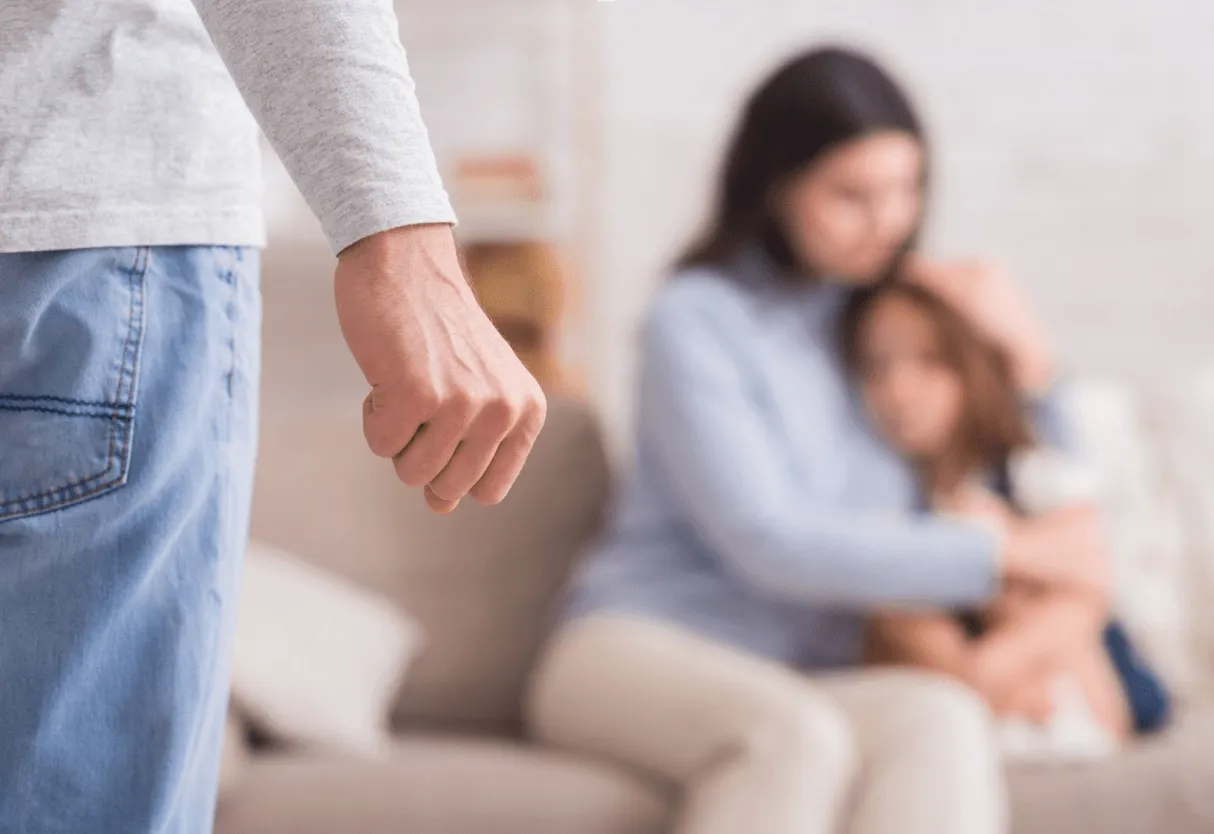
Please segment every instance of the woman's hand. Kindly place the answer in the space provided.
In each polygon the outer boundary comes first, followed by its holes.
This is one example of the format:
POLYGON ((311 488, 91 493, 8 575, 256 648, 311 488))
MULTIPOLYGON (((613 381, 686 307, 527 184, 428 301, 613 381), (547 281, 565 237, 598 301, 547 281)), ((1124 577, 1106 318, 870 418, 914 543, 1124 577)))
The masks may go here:
POLYGON ((955 307, 976 328, 1008 355, 1018 385, 1026 394, 1039 394, 1048 390, 1054 371, 1054 354, 1044 327, 1017 286, 1002 270, 979 262, 947 263, 931 260, 912 254, 903 263, 902 277, 935 292, 955 307))
POLYGON ((1018 517, 1003 499, 978 486, 968 485, 935 500, 937 511, 965 518, 982 520, 1000 532, 1004 541, 1004 574, 1008 582, 1055 589, 1062 588, 1090 592, 1102 598, 1107 597, 1111 583, 1098 514, 1094 506, 1087 504, 1076 504, 1029 518, 1018 517))
POLYGON ((1075 505, 1030 518, 1016 520, 1009 525, 1005 542, 1003 568, 1006 579, 1055 588, 1066 588, 1078 591, 1085 591, 1104 599, 1110 594, 1111 577, 1104 549, 1097 510, 1089 505, 1075 505))

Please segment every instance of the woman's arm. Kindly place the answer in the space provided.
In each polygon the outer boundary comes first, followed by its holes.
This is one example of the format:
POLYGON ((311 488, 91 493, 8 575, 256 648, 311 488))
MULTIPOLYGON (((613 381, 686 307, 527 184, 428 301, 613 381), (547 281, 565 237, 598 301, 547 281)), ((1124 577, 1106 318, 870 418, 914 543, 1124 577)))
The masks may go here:
POLYGON ((1004 572, 1009 578, 1062 591, 1070 590, 1104 599, 1108 597, 1111 579, 1104 552, 1098 515, 1093 506, 1075 505, 1016 522, 1008 527, 1006 538, 1004 572))
POLYGON ((980 262, 944 262, 913 255, 904 260, 903 277, 929 288, 947 300, 978 330, 1003 350, 1011 362, 1017 384, 1025 397, 1034 398, 1047 392, 1053 383, 1055 370, 1054 352, 1044 326, 1014 281, 1001 269, 992 264, 980 262))
MULTIPOLYGON (((756 326, 737 290, 719 281, 685 279, 681 286, 668 288, 646 326, 641 374, 639 441, 657 458, 669 494, 679 505, 689 526, 739 579, 772 597, 795 602, 828 603, 853 606, 915 604, 951 607, 986 601, 997 587, 999 536, 984 525, 955 520, 902 518, 846 512, 808 492, 789 466, 790 451, 764 418, 746 362, 756 326)), ((804 432, 831 431, 833 427, 816 425, 813 412, 804 414, 804 432)), ((828 373, 818 368, 808 355, 804 373, 828 373)), ((827 379, 823 389, 828 395, 835 381, 827 379)))
POLYGON ((1010 580, 1088 595, 1105 601, 1110 595, 1111 578, 1105 554, 1097 509, 1089 503, 1075 503, 1025 518, 1014 515, 1003 500, 984 490, 963 489, 935 500, 936 506, 953 516, 978 520, 999 532, 1003 545, 1002 572, 1010 580))
POLYGON ((1076 435, 1066 398, 1067 392, 1063 384, 1054 379, 1044 391, 1028 393, 1024 394, 1024 401, 1030 421, 1038 441, 1045 446, 1075 454, 1078 444, 1076 435))
POLYGON ((1045 328, 1016 284, 1003 270, 992 264, 980 262, 949 263, 911 255, 903 265, 904 278, 928 287, 945 298, 964 315, 971 325, 991 339, 1010 359, 1030 419, 1041 443, 1059 449, 1074 450, 1076 439, 1071 425, 1065 398, 1065 388, 1059 382, 1054 352, 1045 328))

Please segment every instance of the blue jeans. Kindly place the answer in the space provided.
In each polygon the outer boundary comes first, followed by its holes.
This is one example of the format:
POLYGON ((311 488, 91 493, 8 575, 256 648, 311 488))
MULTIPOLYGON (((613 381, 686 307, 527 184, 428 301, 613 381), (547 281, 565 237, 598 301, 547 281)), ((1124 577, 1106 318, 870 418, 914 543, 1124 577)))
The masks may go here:
POLYGON ((247 528, 256 437, 260 307, 257 251, 220 247, 167 247, 0 254, 0 834, 204 834, 212 825, 238 577, 247 528))

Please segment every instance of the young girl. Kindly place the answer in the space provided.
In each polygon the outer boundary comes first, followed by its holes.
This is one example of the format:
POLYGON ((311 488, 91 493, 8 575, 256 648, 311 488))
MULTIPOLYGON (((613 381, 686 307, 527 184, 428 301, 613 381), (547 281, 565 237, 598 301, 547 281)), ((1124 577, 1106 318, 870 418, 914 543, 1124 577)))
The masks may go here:
MULTIPOLYGON (((888 443, 913 463, 919 476, 925 509, 977 517, 1000 529, 1014 513, 1040 513, 1060 505, 1090 503, 1094 490, 1088 472, 1063 454, 1034 446, 1006 358, 974 333, 963 318, 933 292, 911 282, 890 282, 854 295, 843 315, 842 336, 846 366, 858 382, 869 418, 888 443)), ((1168 699, 1159 681, 1135 656, 1121 626, 1107 621, 1106 600, 1086 590, 1050 590, 1011 582, 994 605, 981 612, 921 613, 893 612, 872 619, 867 660, 876 663, 900 663, 929 668, 962 679, 986 697, 999 717, 1004 750, 1015 756, 1096 757, 1112 752, 1132 730, 1147 732, 1165 723, 1168 699)))

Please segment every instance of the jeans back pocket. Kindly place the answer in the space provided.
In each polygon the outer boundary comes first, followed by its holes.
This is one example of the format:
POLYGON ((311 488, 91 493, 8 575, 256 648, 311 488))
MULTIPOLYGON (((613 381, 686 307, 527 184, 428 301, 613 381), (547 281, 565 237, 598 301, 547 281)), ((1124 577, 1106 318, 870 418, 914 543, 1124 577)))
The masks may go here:
POLYGON ((126 248, 0 255, 0 522, 57 510, 99 496, 124 485, 128 476, 136 406, 139 361, 143 341, 145 278, 150 250, 126 248))

